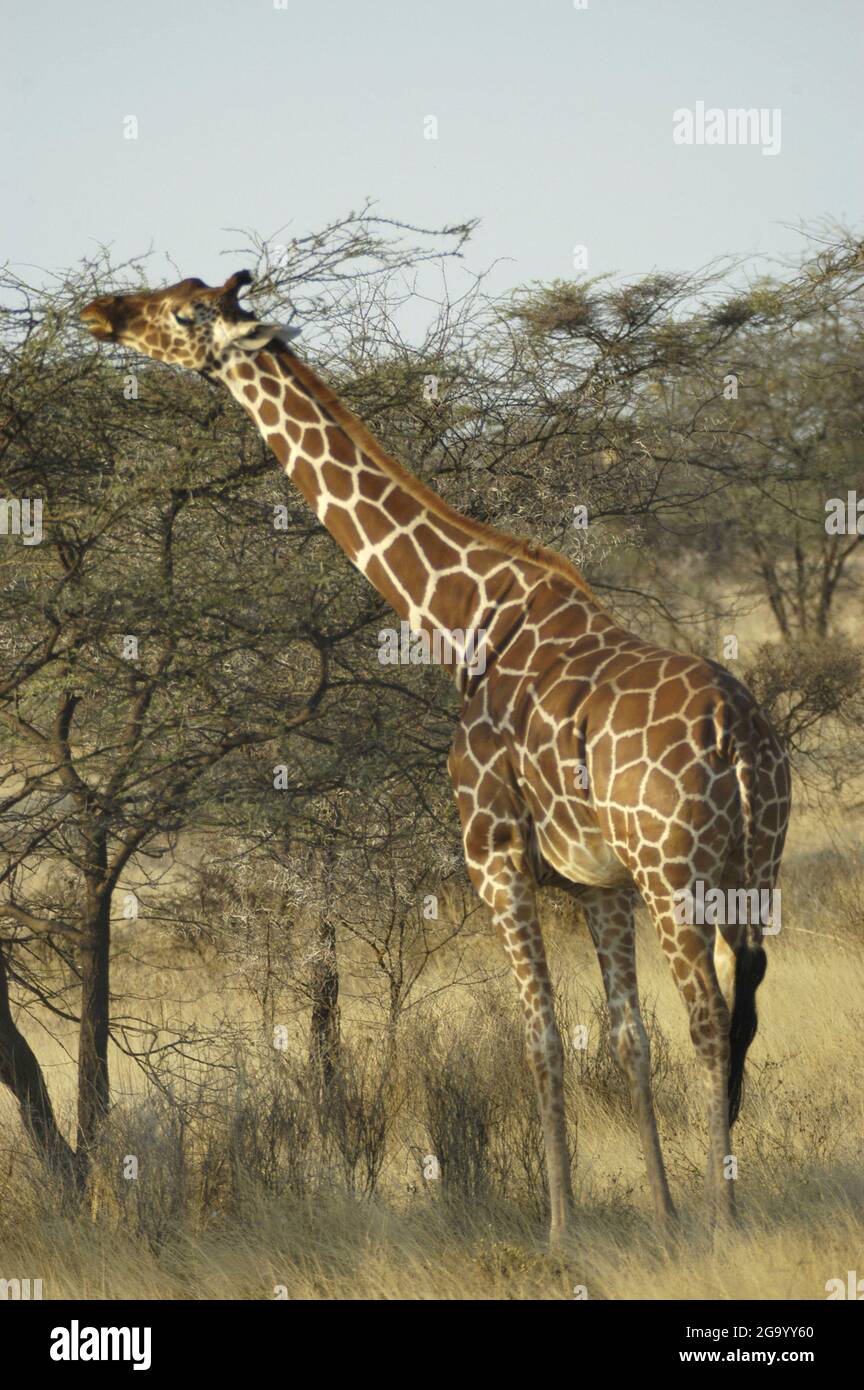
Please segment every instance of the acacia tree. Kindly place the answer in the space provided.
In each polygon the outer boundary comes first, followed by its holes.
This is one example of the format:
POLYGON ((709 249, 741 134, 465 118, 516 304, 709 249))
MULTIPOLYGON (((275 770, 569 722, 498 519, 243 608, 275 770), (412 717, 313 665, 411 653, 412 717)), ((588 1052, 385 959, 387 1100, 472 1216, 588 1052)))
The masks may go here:
MULTIPOLYGON (((81 346, 76 311, 95 294, 141 282, 141 264, 112 269, 105 257, 45 290, 6 273, 0 340, 0 453, 7 501, 40 504, 44 531, 40 545, 4 536, 0 596, 0 849, 0 920, 8 932, 0 994, 0 1075, 18 1097, 25 1123, 46 1157, 60 1146, 43 1076, 8 1007, 7 974, 22 996, 79 1023, 76 1173, 83 1184, 109 1101, 110 974, 113 897, 124 875, 167 853, 181 828, 219 826, 220 797, 233 783, 216 775, 255 746, 291 758, 290 740, 316 715, 329 693, 332 655, 352 632, 320 632, 316 615, 340 604, 347 567, 307 567, 317 527, 288 488, 251 425, 220 392, 185 375, 81 346)), ((431 250, 387 240, 375 219, 361 212, 293 245, 279 272, 300 277, 322 314, 336 311, 346 286, 424 260, 431 250)), ((465 228, 433 238, 435 256, 459 251, 465 228)), ((115 1039, 126 1045, 134 1027, 115 1014, 115 1039)), ((264 257, 261 293, 273 293, 275 282, 264 257)), ((272 774, 252 788, 259 799, 272 794, 272 774)))
MULTIPOLYGON (((848 529, 846 497, 860 485, 860 442, 864 428, 864 404, 860 389, 862 368, 861 323, 864 300, 859 291, 841 307, 831 305, 793 328, 761 334, 761 370, 744 378, 737 400, 729 403, 727 458, 739 478, 729 508, 744 573, 766 596, 781 637, 787 643, 808 639, 823 640, 829 635, 838 595, 852 593, 861 584, 854 561, 864 542, 864 527, 848 529), (842 502, 843 530, 833 527, 825 508, 832 498, 842 502)), ((747 344, 747 360, 753 359, 753 344, 747 344)))
MULTIPOLYGON (((45 535, 40 545, 14 552, 16 572, 2 594, 3 675, 0 698, 4 771, 0 826, 4 856, 2 917, 24 929, 23 944, 37 931, 52 942, 81 991, 77 1152, 82 1176, 109 1102, 108 1054, 112 898, 132 858, 184 826, 203 797, 209 771, 239 748, 270 739, 310 717, 326 688, 326 666, 310 646, 288 604, 263 628, 255 624, 254 568, 226 567, 232 548, 217 543, 232 496, 262 470, 256 447, 244 439, 238 452, 229 425, 204 461, 204 438, 213 426, 213 406, 199 387, 145 373, 137 400, 124 400, 120 376, 107 365, 70 380, 66 359, 52 360, 50 341, 34 363, 25 356, 2 378, 6 405, 24 424, 6 448, 5 473, 21 496, 42 498, 45 535), (235 677, 231 666, 256 661, 270 673, 266 686, 235 677), (180 442, 161 448, 152 416, 180 442), (98 434, 101 425, 112 442, 107 457, 98 434), (151 441, 145 451, 139 442, 144 429, 151 441)), ((6 542, 7 571, 13 553, 6 542)))
POLYGON ((535 287, 516 296, 506 315, 522 344, 521 361, 530 376, 532 358, 547 388, 548 406, 538 416, 534 402, 544 399, 538 382, 529 393, 529 412, 538 442, 540 487, 532 476, 529 505, 553 509, 541 489, 558 481, 559 545, 585 566, 594 585, 650 623, 645 590, 650 587, 654 611, 675 621, 669 606, 682 596, 688 601, 713 573, 742 573, 746 589, 769 602, 783 640, 827 635, 837 593, 851 593, 860 581, 854 561, 864 535, 826 533, 826 501, 856 487, 862 422, 861 375, 862 262, 860 242, 841 232, 786 279, 763 279, 730 294, 728 264, 691 276, 654 275, 620 288, 601 281, 535 287), (598 526, 580 534, 565 503, 567 482, 598 526), (572 450, 567 442, 566 428, 574 430, 572 450))

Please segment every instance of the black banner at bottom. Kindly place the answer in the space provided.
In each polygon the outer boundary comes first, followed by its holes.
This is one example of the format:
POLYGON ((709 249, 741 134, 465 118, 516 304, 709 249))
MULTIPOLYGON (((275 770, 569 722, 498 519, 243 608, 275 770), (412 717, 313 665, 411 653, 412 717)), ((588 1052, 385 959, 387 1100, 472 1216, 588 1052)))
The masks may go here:
MULTIPOLYGON (((615 1368, 616 1376, 630 1368, 664 1373, 672 1367, 761 1366, 773 1369, 793 1365, 815 1368, 821 1378, 842 1365, 852 1364, 862 1331, 858 1313, 831 1300, 823 1302, 554 1302, 486 1303, 453 1301, 430 1310, 428 1302, 400 1304, 397 1323, 386 1303, 268 1302, 43 1302, 20 1299, 0 1305, 0 1326, 6 1347, 27 1346, 27 1373, 60 1384, 71 1375, 90 1378, 105 1370, 145 1375, 225 1373, 228 1365, 239 1361, 255 1377, 269 1361, 271 1374, 281 1362, 289 1382, 302 1363, 307 1374, 311 1358, 330 1379, 344 1359, 355 1375, 363 1363, 368 1374, 398 1342, 400 1376, 453 1376, 456 1354, 460 1378, 473 1367, 488 1375, 491 1361, 512 1365, 541 1351, 533 1332, 557 1338, 547 1348, 577 1375, 583 1356, 615 1368), (417 1342, 407 1361, 405 1343, 416 1327, 417 1342), (350 1335, 356 1318, 360 1340, 350 1335), (284 1361, 288 1344, 294 1348, 289 1362, 284 1361)), ((397 1370, 391 1362, 387 1378, 397 1370)))

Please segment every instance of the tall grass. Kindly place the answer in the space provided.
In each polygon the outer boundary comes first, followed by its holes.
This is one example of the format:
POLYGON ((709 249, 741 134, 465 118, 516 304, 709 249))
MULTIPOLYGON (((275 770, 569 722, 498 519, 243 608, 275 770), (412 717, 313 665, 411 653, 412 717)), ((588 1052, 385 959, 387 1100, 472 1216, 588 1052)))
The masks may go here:
MULTIPOLYGON (((542 1138, 512 985, 502 971, 480 988, 446 990, 404 1019, 394 1047, 368 1014, 344 1004, 342 1058, 329 1085, 309 1066, 301 1032, 284 1052, 268 1046, 248 999, 244 1031, 240 996, 231 1000, 237 1031, 210 1057, 148 1085, 115 1056, 115 1104, 95 1158, 92 1188, 84 1205, 54 1188, 30 1150, 8 1097, 0 1100, 0 1278, 42 1278, 46 1297, 155 1298, 355 1298, 572 1298, 582 1284, 591 1298, 822 1298, 827 1280, 861 1267, 864 1256, 864 1087, 862 865, 855 849, 813 848, 814 827, 801 827, 784 876, 784 930, 769 942, 770 968, 760 995, 760 1031, 751 1053, 742 1115, 735 1136, 741 1229, 716 1241, 705 1226, 702 1196, 705 1137, 701 1076, 689 1042, 685 1014, 647 924, 640 924, 639 963, 661 1136, 682 1221, 670 1248, 658 1242, 625 1084, 608 1046, 608 1023, 590 943, 577 921, 549 920, 548 932, 564 1037, 587 1029, 587 1046, 568 1049, 567 1102, 579 1215, 571 1246, 556 1260, 545 1255, 546 1199, 542 1138)), ((70 1105, 72 1066, 60 1047, 50 1055, 42 1031, 33 1031, 61 1116, 70 1105)), ((221 1007, 217 966, 200 960, 200 996, 212 1012, 221 1007)), ((192 993, 188 962, 183 990, 192 993)))

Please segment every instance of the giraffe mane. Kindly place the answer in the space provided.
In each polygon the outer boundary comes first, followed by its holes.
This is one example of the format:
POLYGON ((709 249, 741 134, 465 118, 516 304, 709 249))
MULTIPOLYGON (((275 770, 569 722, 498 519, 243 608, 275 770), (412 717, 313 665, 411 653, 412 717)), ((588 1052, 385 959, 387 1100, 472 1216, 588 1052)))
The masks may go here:
POLYGON ((350 437, 353 442, 414 498, 424 504, 433 513, 466 531, 479 540, 491 543, 496 550, 507 556, 525 561, 566 579, 602 609, 603 605, 575 565, 558 552, 542 546, 534 546, 491 525, 470 519, 451 506, 436 492, 411 473, 402 463, 386 451, 362 421, 347 407, 334 389, 282 342, 277 341, 273 355, 287 360, 291 371, 350 437))

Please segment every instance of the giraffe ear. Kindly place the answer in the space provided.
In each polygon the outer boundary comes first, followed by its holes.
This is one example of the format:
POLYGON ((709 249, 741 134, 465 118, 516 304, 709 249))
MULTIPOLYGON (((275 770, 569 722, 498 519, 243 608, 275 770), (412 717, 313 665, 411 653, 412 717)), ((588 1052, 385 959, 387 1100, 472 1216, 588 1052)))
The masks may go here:
POLYGON ((300 327, 258 321, 254 320, 241 320, 227 327, 225 331, 225 346, 234 345, 242 349, 259 350, 274 340, 286 343, 300 334, 300 327))
POLYGON ((235 297, 241 289, 253 283, 253 275, 247 270, 242 270, 233 274, 227 279, 222 287, 221 294, 235 297))
POLYGON ((229 341, 241 347, 251 349, 261 349, 279 335, 279 325, 266 323, 255 320, 246 320, 234 324, 228 334, 229 341))

